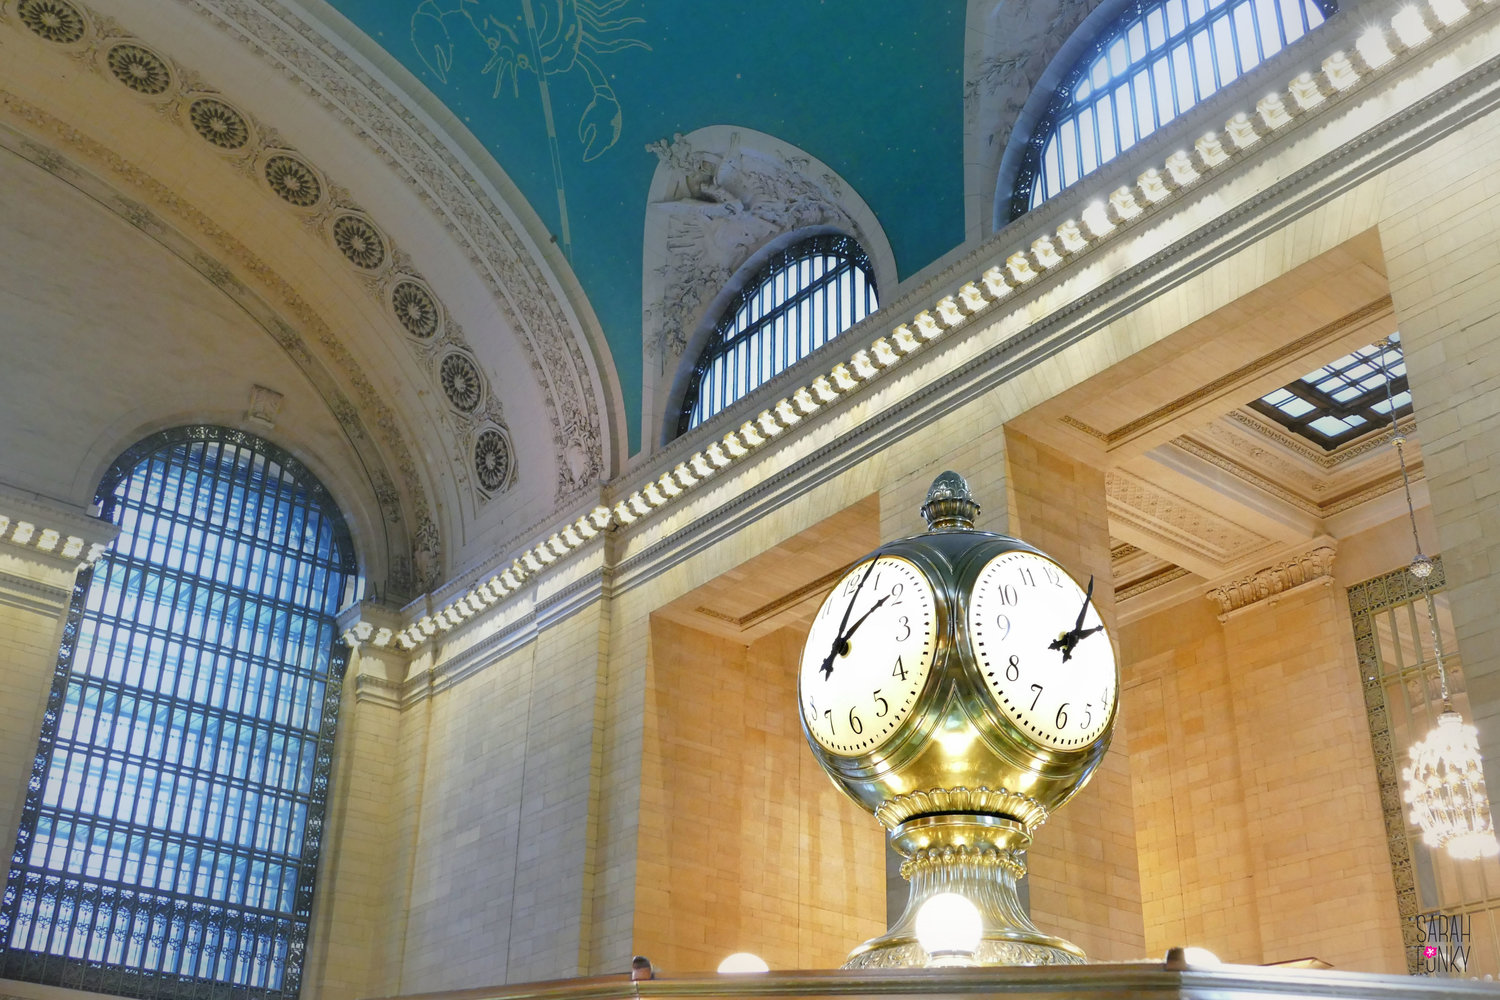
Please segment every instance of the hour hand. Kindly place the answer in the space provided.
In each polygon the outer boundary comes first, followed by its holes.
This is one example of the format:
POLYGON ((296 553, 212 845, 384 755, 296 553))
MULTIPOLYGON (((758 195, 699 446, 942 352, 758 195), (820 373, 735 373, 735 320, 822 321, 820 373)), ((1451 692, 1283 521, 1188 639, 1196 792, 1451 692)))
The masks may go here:
POLYGON ((1061 635, 1048 646, 1048 648, 1062 651, 1062 662, 1070 661, 1073 650, 1081 639, 1101 630, 1105 627, 1101 624, 1091 628, 1079 631, 1075 630, 1061 635))

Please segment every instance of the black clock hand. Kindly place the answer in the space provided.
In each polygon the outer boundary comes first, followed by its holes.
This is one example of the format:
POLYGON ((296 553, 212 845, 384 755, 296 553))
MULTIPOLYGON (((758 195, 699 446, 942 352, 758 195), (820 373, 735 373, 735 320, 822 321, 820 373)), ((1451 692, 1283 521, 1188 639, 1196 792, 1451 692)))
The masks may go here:
POLYGON ((838 632, 830 650, 819 669, 823 672, 826 681, 831 676, 834 658, 841 652, 845 645, 848 635, 845 631, 850 615, 864 584, 875 568, 876 560, 872 559, 865 572, 861 577, 854 593, 841 619, 838 632))
POLYGON ((864 621, 889 599, 893 595, 887 594, 879 599, 838 638, 829 654, 826 658, 821 668, 825 674, 825 679, 831 675, 833 661, 837 655, 847 655, 849 647, 847 642, 864 621))
POLYGON ((1081 608, 1075 625, 1073 631, 1075 633, 1081 633, 1084 619, 1089 606, 1095 582, 1095 577, 1091 574, 1082 608, 1081 608))
POLYGON ((837 647, 840 652, 847 652, 849 640, 864 621, 888 600, 893 595, 887 594, 878 600, 858 619, 854 623, 841 638, 837 647))
POLYGON ((1080 640, 1084 637, 1102 629, 1102 624, 1086 631, 1082 627, 1088 608, 1095 582, 1095 578, 1091 574, 1084 601, 1074 628, 1062 634, 1047 647, 1050 649, 1059 650, 1063 653, 1062 662, 1068 662, 1071 658, 1072 652, 1080 640))

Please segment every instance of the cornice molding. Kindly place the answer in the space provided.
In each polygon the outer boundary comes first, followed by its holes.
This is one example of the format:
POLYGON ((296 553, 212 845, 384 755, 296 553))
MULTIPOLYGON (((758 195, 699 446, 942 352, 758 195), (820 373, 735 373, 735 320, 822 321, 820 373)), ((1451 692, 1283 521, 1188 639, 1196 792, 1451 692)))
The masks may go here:
POLYGON ((73 507, 0 487, 0 544, 13 553, 19 551, 27 557, 41 560, 61 568, 79 570, 92 565, 121 532, 118 526, 73 507))
MULTIPOLYGON (((1304 439, 1288 433, 1250 411, 1240 408, 1231 411, 1225 416, 1248 431, 1257 435, 1312 464, 1331 470, 1380 449, 1391 442, 1395 432, 1389 427, 1330 452, 1314 446, 1304 439)), ((1400 420, 1408 435, 1415 426, 1415 418, 1409 415, 1400 420)))
POLYGON ((1315 586, 1331 586, 1333 582, 1332 568, 1336 553, 1336 544, 1332 538, 1326 538, 1312 549, 1271 565, 1247 576, 1211 587, 1205 596, 1218 604, 1220 622, 1226 622, 1235 615, 1260 605, 1273 606, 1287 596, 1315 586))
POLYGON ((1205 507, 1122 469, 1107 471, 1105 478, 1106 505, 1111 516, 1142 532, 1168 541, 1176 546, 1188 549, 1207 561, 1224 568, 1266 544, 1268 540, 1205 507))
POLYGON ((0 569, 0 605, 42 616, 60 620, 67 611, 71 600, 71 593, 67 589, 49 585, 16 573, 0 569))

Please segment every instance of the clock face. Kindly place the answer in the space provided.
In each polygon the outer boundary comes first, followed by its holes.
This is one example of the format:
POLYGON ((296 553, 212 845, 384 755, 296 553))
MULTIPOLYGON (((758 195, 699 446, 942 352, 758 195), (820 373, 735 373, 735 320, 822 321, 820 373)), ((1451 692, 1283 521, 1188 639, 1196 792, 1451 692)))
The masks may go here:
POLYGON ((859 756, 884 745, 911 713, 930 673, 936 649, 936 601, 932 588, 915 564, 899 557, 883 556, 862 562, 840 579, 817 613, 805 644, 799 675, 799 700, 809 734, 824 749, 841 756, 859 756))
POLYGON ((1095 607, 1086 598, 1085 591, 1052 560, 1027 551, 1009 551, 993 558, 980 571, 969 603, 968 624, 978 665, 999 711, 1033 742, 1054 750, 1077 750, 1089 747, 1102 735, 1114 711, 1117 693, 1116 666, 1112 642, 1095 607))

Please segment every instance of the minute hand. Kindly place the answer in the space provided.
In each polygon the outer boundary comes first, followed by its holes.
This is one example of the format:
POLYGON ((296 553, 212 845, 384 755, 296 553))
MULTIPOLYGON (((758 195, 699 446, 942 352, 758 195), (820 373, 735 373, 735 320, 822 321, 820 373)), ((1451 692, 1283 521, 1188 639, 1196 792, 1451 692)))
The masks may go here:
POLYGON ((820 668, 826 678, 831 675, 834 658, 841 654, 847 654, 848 648, 848 641, 864 621, 877 609, 888 600, 891 595, 887 594, 879 599, 844 632, 836 639, 829 653, 820 668))

